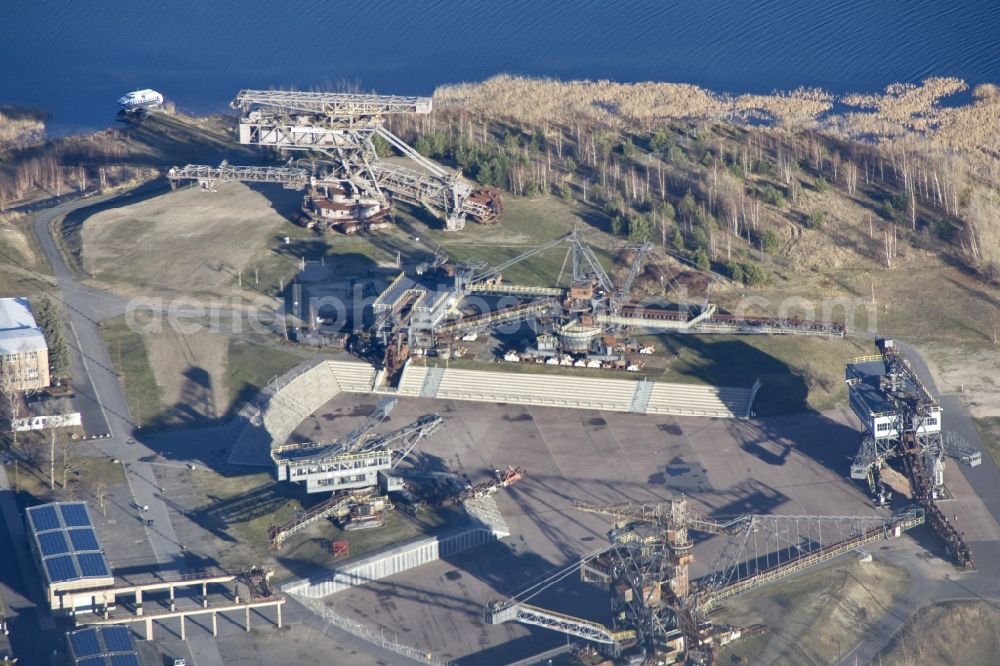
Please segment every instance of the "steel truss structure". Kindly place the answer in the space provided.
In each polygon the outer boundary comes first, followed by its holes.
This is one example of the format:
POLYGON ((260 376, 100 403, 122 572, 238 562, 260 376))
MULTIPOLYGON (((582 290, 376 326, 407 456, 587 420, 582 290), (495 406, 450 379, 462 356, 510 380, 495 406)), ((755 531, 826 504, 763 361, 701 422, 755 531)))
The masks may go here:
POLYGON ((942 430, 940 404, 930 393, 909 362, 897 349, 891 340, 879 340, 881 355, 856 358, 848 366, 847 384, 852 395, 852 406, 861 419, 865 429, 862 443, 851 465, 851 478, 861 480, 868 479, 891 458, 903 455, 907 449, 917 449, 924 459, 927 469, 931 471, 935 488, 943 485, 944 456, 953 457, 970 466, 981 464, 981 452, 955 432, 942 430), (862 373, 854 368, 870 363, 881 363, 884 367, 884 375, 879 382, 877 398, 881 405, 880 411, 874 412, 868 403, 872 401, 862 373))
POLYGON ((972 467, 981 465, 982 453, 956 432, 943 430, 941 406, 920 379, 913 367, 892 340, 881 339, 877 341, 881 355, 856 358, 847 367, 847 382, 851 396, 852 408, 862 421, 864 432, 862 443, 851 465, 850 474, 853 479, 867 480, 878 502, 886 501, 888 494, 883 487, 880 471, 890 459, 901 458, 910 483, 914 498, 927 511, 927 521, 945 542, 950 553, 962 568, 971 569, 974 565, 971 553, 962 533, 950 523, 935 503, 944 490, 944 456, 953 457, 972 467), (873 375, 870 368, 880 366, 881 375, 873 375))
POLYGON ((238 135, 240 144, 274 148, 281 151, 320 156, 318 161, 293 167, 243 167, 192 165, 170 169, 167 176, 174 184, 182 180, 195 180, 211 191, 218 183, 232 181, 280 183, 289 188, 300 189, 310 186, 314 192, 356 191, 386 207, 396 200, 423 207, 444 219, 446 230, 461 230, 467 218, 483 223, 495 222, 502 209, 496 191, 475 189, 453 172, 420 154, 384 125, 385 117, 394 114, 430 114, 432 98, 383 95, 246 89, 239 92, 229 106, 242 112, 238 135), (376 135, 414 162, 417 169, 381 161, 374 147, 376 135))
POLYGON ((438 414, 426 415, 403 427, 385 434, 374 434, 374 429, 386 419, 397 401, 391 398, 382 401, 372 414, 357 428, 346 436, 332 443, 314 442, 298 443, 276 447, 270 452, 278 481, 304 482, 308 492, 349 491, 373 488, 380 483, 378 474, 390 472, 404 460, 418 443, 437 432, 445 423, 438 414))
POLYGON ((173 167, 167 171, 167 178, 173 183, 184 180, 196 180, 203 189, 214 191, 220 183, 237 182, 279 183, 288 189, 300 190, 310 184, 311 174, 307 169, 296 167, 279 167, 233 166, 224 163, 218 167, 190 164, 183 167, 173 167))
POLYGON ((720 601, 855 549, 866 543, 895 537, 924 521, 924 510, 912 507, 890 516, 745 515, 723 520, 705 517, 692 510, 684 496, 655 504, 600 505, 575 503, 577 510, 609 516, 617 521, 609 534, 610 544, 508 599, 488 603, 485 616, 488 623, 515 621, 540 626, 605 645, 614 656, 628 649, 649 657, 666 656, 692 663, 711 662, 710 639, 713 631, 707 612, 720 601), (528 600, 577 571, 584 581, 608 586, 611 598, 612 626, 527 604, 528 600), (691 582, 687 571, 693 559, 691 531, 721 536, 727 540, 710 574, 691 582))

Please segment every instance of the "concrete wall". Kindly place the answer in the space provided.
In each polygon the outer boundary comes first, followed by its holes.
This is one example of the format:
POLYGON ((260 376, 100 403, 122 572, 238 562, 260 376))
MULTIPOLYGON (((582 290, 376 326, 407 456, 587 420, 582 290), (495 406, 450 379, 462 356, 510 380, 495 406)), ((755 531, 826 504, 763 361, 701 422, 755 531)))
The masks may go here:
POLYGON ((291 582, 282 587, 283 592, 309 598, 322 598, 370 581, 382 579, 437 560, 491 542, 499 537, 486 527, 477 526, 413 541, 337 567, 327 575, 317 578, 291 582))

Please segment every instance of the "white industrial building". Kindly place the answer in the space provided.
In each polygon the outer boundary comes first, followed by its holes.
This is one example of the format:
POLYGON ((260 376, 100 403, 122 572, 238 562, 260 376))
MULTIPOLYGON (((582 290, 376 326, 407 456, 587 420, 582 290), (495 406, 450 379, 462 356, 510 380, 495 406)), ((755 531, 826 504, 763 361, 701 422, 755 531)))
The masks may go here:
POLYGON ((30 308, 27 298, 0 298, 0 374, 13 384, 14 390, 27 391, 48 387, 50 383, 48 349, 43 333, 36 323, 30 308))

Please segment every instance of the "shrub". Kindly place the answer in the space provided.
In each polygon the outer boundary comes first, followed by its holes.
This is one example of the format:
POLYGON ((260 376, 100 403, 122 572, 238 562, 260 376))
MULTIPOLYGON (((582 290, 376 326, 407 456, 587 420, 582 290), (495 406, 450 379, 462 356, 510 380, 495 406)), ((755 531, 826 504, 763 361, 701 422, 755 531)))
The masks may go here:
POLYGON ((635 242, 642 242, 650 240, 653 235, 653 225, 651 219, 646 216, 640 215, 630 218, 628 226, 628 235, 629 239, 635 242))
POLYGON ((655 152, 662 152, 670 147, 670 143, 669 136, 666 131, 661 130, 653 134, 650 140, 650 149, 655 152))
POLYGON ((786 203, 784 195, 779 190, 769 184, 761 192, 764 202, 777 207, 784 207, 786 203))
POLYGON ((780 246, 780 236, 774 229, 767 229, 760 235, 760 243, 763 250, 771 255, 778 250, 780 246))
POLYGON ((750 286, 756 286, 765 283, 767 279, 766 272, 760 264, 753 262, 741 262, 734 260, 730 260, 726 265, 727 272, 732 280, 750 286))
POLYGON ((704 270, 710 270, 710 262, 707 253, 704 249, 698 249, 693 256, 693 261, 695 265, 704 270))
POLYGON ((743 265, 743 270, 744 282, 750 286, 756 286, 765 283, 767 280, 767 275, 765 270, 760 264, 753 262, 749 262, 743 265))
POLYGON ((822 228, 825 218, 825 214, 821 211, 813 211, 806 216, 804 222, 805 227, 811 229, 818 229, 822 228))
POLYGON ((612 235, 616 236, 620 236, 622 231, 623 225, 623 221, 621 217, 616 215, 611 219, 610 230, 612 235))
POLYGON ((745 283, 745 276, 742 264, 734 260, 730 260, 726 265, 727 272, 730 278, 731 279, 736 282, 745 283))
POLYGON ((671 240, 671 244, 675 250, 680 251, 684 249, 684 240, 683 235, 678 227, 674 227, 671 240))

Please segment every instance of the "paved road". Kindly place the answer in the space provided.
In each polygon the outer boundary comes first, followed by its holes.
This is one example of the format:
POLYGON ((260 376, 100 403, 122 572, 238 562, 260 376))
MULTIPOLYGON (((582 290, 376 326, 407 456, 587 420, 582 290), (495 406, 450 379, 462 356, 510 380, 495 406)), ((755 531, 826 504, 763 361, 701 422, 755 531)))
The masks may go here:
MULTIPOLYGON (((34 230, 42 249, 52 269, 66 313, 67 341, 72 348, 73 380, 87 434, 109 433, 111 438, 101 443, 101 450, 109 456, 122 460, 134 506, 149 506, 143 517, 153 520, 152 527, 145 527, 145 535, 159 569, 163 572, 186 570, 184 553, 174 531, 166 505, 160 496, 152 466, 144 458, 151 459, 154 453, 139 440, 132 444, 135 426, 118 377, 115 373, 98 325, 101 317, 121 303, 117 297, 79 284, 58 250, 48 227, 56 217, 77 209, 106 202, 114 197, 97 197, 65 204, 41 212, 34 222, 34 230)), ((222 666, 223 662, 214 641, 209 638, 189 641, 193 664, 200 666, 222 666)), ((127 202, 130 195, 122 195, 122 199, 127 202)))

